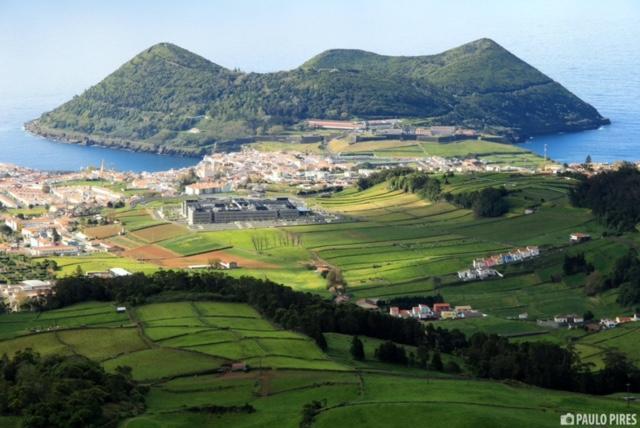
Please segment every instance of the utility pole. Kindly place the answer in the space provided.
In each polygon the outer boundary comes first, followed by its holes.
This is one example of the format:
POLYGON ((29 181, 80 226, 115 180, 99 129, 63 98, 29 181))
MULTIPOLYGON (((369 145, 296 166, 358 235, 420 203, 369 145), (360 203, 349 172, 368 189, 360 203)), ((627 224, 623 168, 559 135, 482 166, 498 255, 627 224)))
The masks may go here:
POLYGON ((544 155, 543 170, 546 170, 547 159, 548 155, 548 145, 546 144, 544 144, 544 155))

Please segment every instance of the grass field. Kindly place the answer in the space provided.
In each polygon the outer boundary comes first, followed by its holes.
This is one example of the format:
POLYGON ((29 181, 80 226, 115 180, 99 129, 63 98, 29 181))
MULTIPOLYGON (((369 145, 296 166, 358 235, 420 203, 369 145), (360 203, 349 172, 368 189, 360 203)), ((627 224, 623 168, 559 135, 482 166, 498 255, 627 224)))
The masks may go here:
POLYGON ((591 363, 597 368, 603 367, 603 359, 604 355, 607 351, 612 349, 620 351, 626 354, 636 365, 640 363, 640 326, 638 322, 621 325, 616 328, 595 334, 585 335, 575 342, 576 349, 585 362, 591 363))
POLYGON ((161 224, 156 226, 146 227, 130 233, 135 237, 145 242, 152 243, 166 240, 184 235, 188 233, 187 228, 173 224, 161 224))
POLYGON ((368 141, 356 143, 350 143, 343 139, 331 140, 327 146, 327 151, 331 153, 355 154, 362 153, 372 153, 375 157, 386 158, 420 158, 430 156, 438 156, 448 158, 456 157, 460 158, 475 156, 491 164, 502 165, 500 164, 529 168, 537 168, 542 166, 544 162, 543 158, 523 148, 516 145, 477 140, 467 140, 445 143, 441 143, 405 140, 394 140, 368 141))
POLYGON ((153 219, 153 217, 143 208, 137 208, 135 209, 130 209, 118 211, 115 216, 122 224, 123 227, 128 231, 134 231, 165 223, 165 222, 153 219))
POLYGON ((274 141, 272 142, 260 142, 252 144, 251 147, 256 150, 266 152, 274 152, 278 151, 285 152, 294 152, 305 153, 320 154, 324 153, 320 143, 306 143, 284 142, 278 142, 274 141))
MULTIPOLYGON (((129 231, 126 236, 118 237, 130 249, 123 254, 145 262, 128 259, 60 258, 63 275, 73 272, 77 263, 86 271, 118 266, 133 271, 208 265, 211 260, 237 261, 241 269, 226 271, 233 276, 251 275, 327 295, 326 282, 312 266, 324 263, 341 269, 353 298, 368 297, 389 298, 402 295, 441 295, 452 305, 470 305, 489 315, 486 319, 443 323, 470 333, 487 331, 515 338, 526 337, 563 343, 577 337, 538 327, 534 321, 560 314, 593 312, 596 317, 614 317, 628 312, 617 304, 615 290, 590 298, 583 293, 584 275, 565 276, 561 273, 564 253, 583 251, 599 271, 608 272, 617 258, 638 242, 634 236, 602 236, 603 231, 587 210, 574 208, 569 204, 567 194, 574 181, 562 177, 493 173, 448 176, 444 191, 456 194, 503 186, 509 190, 510 212, 499 218, 475 218, 472 212, 444 202, 430 202, 415 195, 390 190, 384 183, 363 191, 347 189, 329 198, 308 198, 308 203, 316 209, 343 214, 344 222, 278 228, 191 232, 172 224, 153 225, 153 220, 144 209, 122 210, 118 213, 129 231), (539 245, 542 256, 534 260, 501 268, 504 278, 465 283, 457 281, 456 271, 467 268, 475 258, 503 252, 525 245, 539 245), (592 241, 573 247, 568 244, 568 234, 578 231, 594 236, 592 241), (287 244, 286 235, 292 233, 299 237, 299 245, 287 244), (528 312, 529 321, 510 321, 523 312, 528 312), (259 249, 254 243, 258 240, 264 243, 259 249)), ((224 357, 237 353, 249 358, 258 355, 251 340, 242 345, 227 346, 216 343, 197 345, 210 354, 224 357)), ((206 327, 198 317, 186 319, 152 320, 148 323, 158 337, 163 336, 157 327, 165 326, 206 327)), ((588 342, 580 343, 582 353, 597 362, 602 349, 588 342)), ((213 326, 222 329, 229 323, 246 328, 246 320, 226 320, 221 316, 213 326)), ((510 156, 520 151, 518 147, 498 144, 506 151, 498 156, 510 156)), ((458 145, 434 145, 452 155, 458 145)), ((484 153, 494 156, 496 147, 483 145, 484 153)), ((460 142, 459 150, 468 150, 469 142, 460 142)))
MULTIPOLYGON (((317 263, 325 263, 342 269, 353 297, 384 297, 440 293, 453 304, 470 304, 496 317, 511 317, 527 311, 533 320, 563 312, 582 313, 589 309, 597 315, 616 315, 621 309, 615 302, 615 293, 608 293, 596 298, 587 298, 580 290, 584 276, 564 277, 560 283, 550 282, 551 276, 561 273, 562 255, 568 248, 568 234, 577 231, 589 233, 598 238, 603 233, 588 211, 571 207, 566 196, 573 181, 559 177, 494 173, 449 176, 443 191, 454 193, 477 191, 487 187, 503 186, 509 190, 510 213, 502 217, 477 219, 470 210, 461 209, 444 202, 430 202, 415 195, 389 190, 384 183, 362 192, 350 188, 330 198, 307 199, 317 209, 343 214, 348 222, 278 228, 191 232, 172 224, 157 225, 144 209, 122 210, 117 214, 130 232, 112 241, 128 249, 123 255, 147 262, 127 264, 131 270, 151 271, 153 265, 165 268, 180 268, 207 265, 213 260, 237 261, 241 268, 227 272, 235 276, 248 275, 269 279, 300 289, 307 289, 326 294, 325 281, 312 267, 317 263), (474 258, 499 253, 524 245, 540 245, 543 253, 540 260, 505 269, 505 279, 459 284, 454 272, 468 267, 474 258), (300 237, 300 245, 285 244, 288 232, 300 237), (433 289, 436 276, 443 281, 440 290, 433 289), (256 240, 267 243, 258 249, 255 244, 256 240), (533 209, 533 214, 525 215, 525 209, 533 209)), ((580 246, 600 269, 606 270, 617 256, 629 246, 617 238, 601 238, 580 246)), ((479 153, 494 153, 499 147, 505 156, 522 152, 517 146, 494 143, 461 142, 437 145, 440 155, 449 155, 475 147, 479 153)), ((86 270, 96 270, 112 261, 85 259, 86 270)), ((62 274, 73 272, 76 258, 63 260, 62 274)))
POLYGON ((134 260, 130 258, 117 256, 112 254, 104 253, 93 255, 86 255, 75 257, 57 257, 49 258, 56 261, 60 269, 57 273, 58 276, 66 276, 74 274, 79 266, 83 272, 91 272, 104 271, 112 268, 119 267, 132 272, 140 272, 151 273, 158 269, 157 265, 134 260))
POLYGON ((137 315, 146 331, 150 330, 149 337, 154 337, 159 346, 177 348, 196 353, 208 355, 228 361, 248 361, 252 366, 282 368, 312 368, 334 370, 344 370, 342 366, 330 360, 305 336, 293 334, 276 328, 261 318, 251 307, 241 304, 208 302, 196 303, 167 303, 146 305, 137 310, 137 315))
MULTIPOLYGON (((441 293, 454 304, 470 304, 495 316, 515 316, 528 310, 533 317, 552 316, 558 311, 583 312, 588 309, 597 313, 610 314, 621 309, 614 303, 615 295, 605 295, 598 299, 589 299, 576 290, 575 277, 559 283, 550 283, 550 275, 561 272, 562 252, 568 245, 568 234, 578 229, 598 236, 601 231, 587 211, 569 207, 566 194, 571 184, 562 178, 497 174, 484 174, 477 176, 458 176, 450 178, 445 190, 453 193, 479 190, 486 187, 504 186, 513 191, 509 197, 512 209, 506 216, 494 219, 475 219, 471 212, 442 202, 432 203, 414 195, 390 190, 383 184, 361 192, 348 190, 331 198, 319 198, 314 201, 320 208, 341 213, 358 221, 348 223, 290 228, 303 236, 304 245, 318 258, 341 268, 349 284, 350 290, 356 297, 390 297, 396 295, 441 293), (457 270, 468 267, 474 258, 502 252, 523 245, 540 245, 544 256, 538 260, 506 269, 506 279, 459 284, 454 274, 457 270), (441 277, 444 285, 438 290, 434 289, 433 276, 441 277), (525 207, 536 211, 528 216, 524 214, 525 207)), ((612 240, 600 239, 583 246, 586 251, 619 254, 626 247, 612 240)))
MULTIPOLYGON (((368 426, 396 426, 396 422, 413 422, 420 427, 423 420, 429 420, 429 426, 444 427, 458 426, 509 427, 516 423, 525 426, 557 426, 560 415, 566 412, 627 412, 623 400, 613 397, 596 397, 534 388, 521 385, 475 380, 465 375, 455 376, 379 363, 372 356, 380 340, 363 337, 366 357, 363 362, 353 362, 349 353, 350 335, 327 334, 328 354, 324 354, 305 336, 275 327, 263 320, 255 310, 245 304, 212 302, 184 302, 149 304, 129 309, 129 314, 116 313, 112 304, 91 302, 43 313, 20 313, 0 316, 0 353, 13 353, 28 346, 41 353, 82 354, 102 363, 108 371, 124 364, 133 368, 133 376, 150 386, 145 414, 122 421, 120 426, 131 428, 215 426, 264 427, 299 427, 303 406, 314 400, 320 401, 323 407, 312 425, 317 427, 368 426), (254 413, 233 412, 219 415, 195 411, 196 406, 240 406, 253 405, 254 413), (246 361, 253 369, 248 372, 218 373, 217 368, 232 361, 246 361), (55 327, 52 331, 34 333, 29 329, 55 327)), ((19 418, 1 417, 0 426, 20 427, 19 418)), ((632 404, 632 412, 640 409, 639 404, 632 404)), ((455 357, 443 355, 444 362, 455 357)))

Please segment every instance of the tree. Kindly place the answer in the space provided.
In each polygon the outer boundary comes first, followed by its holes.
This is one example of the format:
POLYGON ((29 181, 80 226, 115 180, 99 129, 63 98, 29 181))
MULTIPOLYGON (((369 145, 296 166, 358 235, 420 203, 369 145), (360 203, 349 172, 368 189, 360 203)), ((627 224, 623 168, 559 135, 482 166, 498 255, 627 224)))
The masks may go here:
POLYGON ((448 373, 460 373, 461 371, 459 364, 452 360, 451 360, 446 363, 444 367, 444 371, 448 373))
POLYGON ((588 310, 583 314, 583 320, 586 321, 590 321, 594 319, 595 317, 595 316, 592 311, 588 310))
POLYGON ((324 403, 320 401, 315 400, 311 402, 304 405, 302 413, 303 413, 302 419, 299 425, 300 428, 304 428, 311 427, 316 416, 325 405, 326 407, 326 402, 324 403))
POLYGON ((316 330, 311 336, 315 341, 318 346, 322 351, 326 351, 328 348, 328 343, 327 345, 326 339, 320 330, 316 330))
POLYGON ((344 279, 341 269, 336 267, 332 267, 328 273, 326 278, 327 280, 327 288, 329 289, 333 287, 343 286, 346 285, 346 281, 344 279))
POLYGON ((424 369, 428 368, 429 355, 429 351, 427 347, 423 344, 422 344, 417 347, 417 354, 416 358, 418 366, 424 369))
POLYGON ((131 378, 120 371, 110 375, 97 363, 79 355, 64 356, 58 355, 43 357, 29 349, 18 351, 11 360, 5 355, 0 361, 0 413, 21 416, 21 425, 27 428, 54 428, 116 426, 119 420, 144 412, 144 398, 147 388, 138 386, 131 378))
POLYGON ((386 341, 379 346, 376 350, 374 356, 379 360, 383 362, 389 363, 400 364, 406 365, 408 361, 404 347, 399 346, 394 343, 390 341, 386 341))
POLYGON ((584 253, 579 253, 575 255, 565 254, 563 264, 563 272, 567 275, 573 275, 579 273, 591 273, 594 269, 593 265, 587 262, 584 253))
POLYGON ((585 281, 585 285, 584 290, 588 296, 592 296, 606 289, 606 278, 599 271, 595 270, 588 275, 585 281))
POLYGON ((434 290, 438 290, 442 284, 442 278, 438 276, 434 276, 432 279, 434 287, 434 290))
POLYGON ((640 171, 632 164, 623 164, 617 171, 609 171, 594 175, 586 179, 581 180, 577 186, 572 189, 569 195, 571 203, 575 206, 590 208, 598 221, 614 231, 619 232, 635 230, 636 225, 640 222, 640 171))
POLYGON ((432 370, 439 371, 443 371, 443 363, 441 359, 441 356, 439 351, 435 351, 432 357, 430 365, 430 369, 432 370))
POLYGON ((84 276, 84 272, 80 264, 78 264, 74 272, 74 276, 78 277, 82 277, 84 276))
POLYGON ((509 208, 508 202, 504 197, 508 194, 504 188, 497 189, 493 188, 485 188, 477 194, 472 204, 472 208, 476 217, 498 217, 508 212, 509 208))
POLYGON ((586 165, 590 165, 592 163, 592 159, 590 154, 589 153, 586 157, 585 162, 586 165))
POLYGON ((361 361, 365 359, 365 355, 364 348, 362 341, 356 336, 353 336, 351 346, 350 348, 350 352, 352 356, 355 360, 361 361))
POLYGON ((59 243, 61 240, 61 236, 58 232, 56 228, 53 228, 52 231, 52 239, 54 243, 59 243))

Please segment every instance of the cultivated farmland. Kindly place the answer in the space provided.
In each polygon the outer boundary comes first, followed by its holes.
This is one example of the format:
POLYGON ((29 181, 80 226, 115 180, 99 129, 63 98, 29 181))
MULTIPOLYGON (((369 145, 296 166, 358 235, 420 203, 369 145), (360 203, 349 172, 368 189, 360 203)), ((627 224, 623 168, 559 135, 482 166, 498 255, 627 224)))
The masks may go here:
MULTIPOLYGON (((173 302, 149 304, 129 309, 127 314, 117 313, 112 303, 85 303, 40 314, 28 313, 0 315, 0 325, 4 340, 0 340, 0 353, 12 354, 28 347, 44 354, 82 354, 100 362, 108 371, 124 365, 132 367, 134 377, 150 386, 145 414, 123 421, 122 427, 186 427, 224 424, 230 426, 299 427, 303 406, 316 399, 324 405, 315 419, 314 426, 351 426, 358 421, 365 421, 368 426, 392 426, 394 421, 430 418, 430 425, 438 427, 465 426, 472 420, 480 427, 509 427, 516 422, 526 426, 557 426, 560 415, 568 411, 625 411, 625 404, 617 398, 602 398, 473 379, 380 363, 373 358, 373 350, 381 341, 364 337, 366 359, 361 362, 352 361, 348 351, 350 336, 327 334, 328 354, 323 354, 310 339, 298 333, 280 329, 263 320, 254 309, 244 304, 221 302, 173 302), (241 406, 252 405, 254 412, 239 411, 218 415, 197 411, 198 406, 241 406), (239 360, 249 364, 249 372, 219 372, 219 367, 239 360)), ((19 426, 19 420, 2 417, 0 423, 4 426, 19 426)), ((445 362, 456 357, 442 355, 445 362)))

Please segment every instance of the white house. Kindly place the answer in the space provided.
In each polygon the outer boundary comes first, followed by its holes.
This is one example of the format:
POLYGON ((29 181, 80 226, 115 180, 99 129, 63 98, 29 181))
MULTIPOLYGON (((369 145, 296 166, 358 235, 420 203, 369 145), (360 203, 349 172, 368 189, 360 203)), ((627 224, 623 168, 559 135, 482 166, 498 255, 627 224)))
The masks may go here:
POLYGON ((116 267, 114 268, 110 268, 109 271, 112 277, 119 277, 128 276, 132 275, 132 273, 122 268, 116 267))

